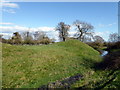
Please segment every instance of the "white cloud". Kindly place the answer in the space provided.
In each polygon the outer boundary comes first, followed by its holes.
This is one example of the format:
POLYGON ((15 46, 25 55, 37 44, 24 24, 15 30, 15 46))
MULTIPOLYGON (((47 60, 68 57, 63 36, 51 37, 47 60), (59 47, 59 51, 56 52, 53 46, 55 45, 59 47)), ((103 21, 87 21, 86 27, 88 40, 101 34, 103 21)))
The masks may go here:
POLYGON ((13 33, 0 33, 0 35, 3 35, 3 38, 10 39, 8 38, 12 37, 13 33))
POLYGON ((103 31, 105 32, 95 32, 95 34, 101 36, 99 35, 109 34, 111 32, 107 31, 103 31))
POLYGON ((11 9, 2 9, 3 12, 12 13, 16 13, 15 10, 11 9))
POLYGON ((14 25, 14 23, 4 22, 0 22, 0 25, 14 25))
MULTIPOLYGON (((47 32, 56 30, 53 28, 55 27, 44 27, 30 28, 22 26, 15 25, 17 26, 0 26, 0 28, 3 32, 8 31, 16 32, 14 31, 19 32, 19 31, 22 32, 29 31, 29 32, 42 31, 47 32)), ((13 24, 11 23, 0 23, 3 24, 13 24)))
POLYGON ((0 26, 0 30, 3 30, 1 31, 6 33, 7 31, 7 33, 14 32, 20 32, 27 31, 29 29, 26 27, 19 26, 15 25, 17 26, 0 26))
POLYGON ((70 37, 73 37, 75 35, 76 31, 70 31, 68 32, 70 37))
POLYGON ((104 27, 106 25, 101 24, 97 25, 100 27, 104 27))
POLYGON ((109 27, 115 25, 117 23, 113 22, 115 23, 105 24, 98 24, 98 27, 109 27))
POLYGON ((53 27, 38 27, 40 28, 35 28, 42 31, 46 31, 44 32, 48 31, 52 31, 56 29, 53 27))
POLYGON ((3 2, 9 2, 11 1, 5 0, 0 1, 3 2))
POLYGON ((0 33, 1 35, 6 36, 12 36, 12 33, 0 33))
MULTIPOLYGON (((34 33, 35 31, 42 31, 45 32, 47 35, 50 38, 52 39, 52 38, 54 38, 58 40, 58 37, 59 36, 57 31, 56 32, 54 27, 36 27, 36 28, 28 28, 28 27, 24 27, 24 26, 18 26, 17 24, 16 26, 0 26, 0 29, 2 33, 1 34, 3 33, 3 35, 5 35, 5 37, 8 35, 9 36, 12 35, 12 33, 14 33, 14 32, 19 32, 22 33, 23 32, 29 31, 29 32, 34 33), (9 35, 9 34, 11 34, 9 35)), ((10 24, 10 23, 2 23, 2 24, 10 24)), ((11 24, 12 24, 12 23, 11 24)))
POLYGON ((0 3, 0 7, 2 7, 2 11, 4 12, 11 13, 16 13, 14 9, 19 8, 19 5, 16 3, 12 3, 8 1, 2 1, 4 2, 0 3))
POLYGON ((117 24, 115 23, 110 23, 112 24, 108 24, 107 26, 111 26, 117 24))
POLYGON ((2 4, 0 4, 1 7, 6 8, 4 7, 15 8, 19 8, 19 5, 15 3, 7 2, 2 2, 2 4))

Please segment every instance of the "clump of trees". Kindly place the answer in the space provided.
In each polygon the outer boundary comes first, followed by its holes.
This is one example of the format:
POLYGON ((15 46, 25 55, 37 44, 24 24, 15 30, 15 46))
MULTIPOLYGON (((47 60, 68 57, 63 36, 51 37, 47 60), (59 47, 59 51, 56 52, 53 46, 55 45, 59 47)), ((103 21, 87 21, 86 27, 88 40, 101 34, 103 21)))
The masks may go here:
POLYGON ((48 38, 46 34, 43 32, 39 32, 38 34, 38 31, 33 34, 29 32, 24 32, 21 34, 18 32, 13 33, 13 35, 10 39, 6 39, 2 38, 2 42, 4 43, 13 44, 27 44, 32 45, 45 44, 54 43, 53 39, 48 38))

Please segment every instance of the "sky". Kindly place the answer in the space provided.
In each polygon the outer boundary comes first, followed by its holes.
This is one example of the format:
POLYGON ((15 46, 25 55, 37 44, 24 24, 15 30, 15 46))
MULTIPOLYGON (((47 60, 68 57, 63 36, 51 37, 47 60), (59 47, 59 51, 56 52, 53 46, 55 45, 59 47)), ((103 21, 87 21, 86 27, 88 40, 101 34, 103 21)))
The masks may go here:
MULTIPOLYGON (((31 32, 39 31, 43 31, 51 38, 59 39, 58 38, 58 33, 55 29, 59 22, 65 22, 65 24, 68 24, 72 26, 73 27, 73 22, 77 20, 78 20, 90 23, 91 24, 95 27, 94 28, 95 35, 98 35, 102 37, 107 41, 110 33, 118 32, 118 3, 116 2, 3 2, 1 7, 3 8, 1 9, 2 15, 2 19, 0 23, 0 26, 1 34, 3 34, 5 38, 10 38, 11 35, 12 37, 12 33, 17 31, 20 32, 30 31, 31 32)), ((70 36, 72 36, 74 35, 76 31, 75 32, 74 28, 71 28, 71 30, 69 32, 70 36)))

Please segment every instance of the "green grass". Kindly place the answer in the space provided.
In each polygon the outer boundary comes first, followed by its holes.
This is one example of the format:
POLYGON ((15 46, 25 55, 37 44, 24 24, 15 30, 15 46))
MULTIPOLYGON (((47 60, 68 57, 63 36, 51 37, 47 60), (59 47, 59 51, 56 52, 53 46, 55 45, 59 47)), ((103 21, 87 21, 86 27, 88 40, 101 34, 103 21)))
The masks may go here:
POLYGON ((2 73, 3 78, 2 85, 3 88, 37 88, 43 85, 45 85, 49 83, 50 82, 54 82, 58 80, 61 80, 67 77, 69 77, 78 73, 82 74, 84 77, 84 79, 79 81, 73 85, 73 87, 77 87, 85 85, 92 81, 99 81, 100 77, 104 78, 103 74, 107 75, 106 74, 106 72, 102 71, 96 71, 92 68, 96 62, 101 62, 101 59, 99 53, 95 50, 89 46, 79 41, 75 40, 69 40, 71 41, 61 42, 49 45, 33 46, 27 46, 15 45, 3 44, 2 47, 3 50, 2 55, 2 67, 3 75, 2 73))

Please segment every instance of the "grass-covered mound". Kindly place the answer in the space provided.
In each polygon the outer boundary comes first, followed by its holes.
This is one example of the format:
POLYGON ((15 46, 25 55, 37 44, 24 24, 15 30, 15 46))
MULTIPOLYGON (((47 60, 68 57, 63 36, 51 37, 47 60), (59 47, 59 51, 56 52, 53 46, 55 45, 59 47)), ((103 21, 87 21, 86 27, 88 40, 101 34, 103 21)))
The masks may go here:
POLYGON ((2 47, 2 59, 3 79, 3 83, 2 81, 3 88, 36 88, 49 83, 50 82, 54 82, 58 80, 61 80, 67 77, 69 77, 76 74, 82 74, 85 78, 84 82, 81 83, 81 85, 86 83, 86 80, 90 81, 89 77, 93 75, 95 71, 91 68, 95 65, 93 64, 101 61, 101 59, 99 53, 95 50, 89 46, 77 40, 69 40, 71 41, 61 42, 49 45, 33 46, 11 45, 7 44, 3 44, 2 47))

